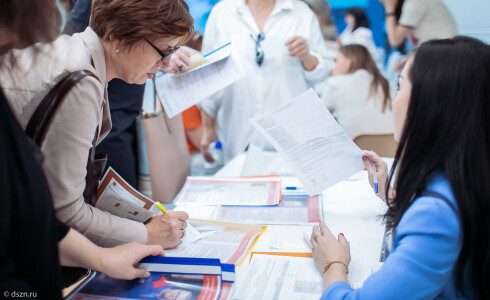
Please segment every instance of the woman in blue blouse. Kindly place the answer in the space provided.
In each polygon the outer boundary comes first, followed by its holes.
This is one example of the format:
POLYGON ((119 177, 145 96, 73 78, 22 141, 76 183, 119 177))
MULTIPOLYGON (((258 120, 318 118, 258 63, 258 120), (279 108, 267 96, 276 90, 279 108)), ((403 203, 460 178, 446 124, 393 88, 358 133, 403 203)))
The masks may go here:
POLYGON ((349 244, 341 233, 336 239, 324 223, 314 227, 311 239, 314 259, 323 277, 325 291, 321 299, 490 299, 490 129, 490 46, 469 37, 456 37, 452 39, 430 41, 421 45, 400 76, 400 90, 393 104, 395 124, 395 138, 400 142, 389 177, 386 164, 374 153, 365 151, 363 159, 369 174, 372 174, 370 159, 374 160, 381 189, 380 194, 389 206, 384 218, 393 230, 393 242, 391 251, 382 268, 367 279, 362 288, 354 290, 348 285, 346 273, 350 258, 349 244), (389 187, 396 172, 395 189, 389 187))

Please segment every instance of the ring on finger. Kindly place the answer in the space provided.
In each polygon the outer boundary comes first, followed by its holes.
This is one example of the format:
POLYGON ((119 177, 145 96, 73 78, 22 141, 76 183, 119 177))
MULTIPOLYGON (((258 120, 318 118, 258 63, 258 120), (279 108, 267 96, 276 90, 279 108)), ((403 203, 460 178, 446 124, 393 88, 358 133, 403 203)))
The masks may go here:
POLYGON ((182 229, 183 233, 181 237, 181 239, 184 238, 185 234, 186 236, 186 232, 187 231, 183 230, 182 229))
POLYGON ((182 221, 182 225, 181 229, 184 230, 186 226, 185 225, 185 221, 182 221))

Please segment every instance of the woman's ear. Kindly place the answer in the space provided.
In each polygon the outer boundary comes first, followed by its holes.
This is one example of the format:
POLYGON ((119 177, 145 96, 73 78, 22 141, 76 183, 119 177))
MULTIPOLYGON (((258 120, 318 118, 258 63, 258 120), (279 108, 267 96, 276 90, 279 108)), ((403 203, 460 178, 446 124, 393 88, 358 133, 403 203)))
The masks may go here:
POLYGON ((122 50, 122 44, 120 40, 113 37, 115 36, 111 35, 109 37, 109 44, 111 45, 112 51, 113 51, 117 54, 119 54, 122 50))

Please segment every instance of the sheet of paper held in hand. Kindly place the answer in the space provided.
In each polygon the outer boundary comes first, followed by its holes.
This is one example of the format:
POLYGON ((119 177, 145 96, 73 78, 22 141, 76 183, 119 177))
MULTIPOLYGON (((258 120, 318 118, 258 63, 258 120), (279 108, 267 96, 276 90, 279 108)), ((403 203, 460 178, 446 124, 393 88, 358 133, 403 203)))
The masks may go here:
POLYGON ((311 88, 288 103, 264 114, 254 117, 250 121, 269 141, 279 151, 307 191, 309 195, 321 194, 327 188, 364 169, 362 161, 363 152, 359 148, 346 134, 311 88))
POLYGON ((206 56, 207 63, 187 72, 175 74, 164 74, 160 73, 156 75, 156 87, 157 93, 161 100, 167 114, 171 118, 208 97, 242 78, 246 74, 231 54, 232 47, 230 43, 225 46, 220 48, 206 56))
POLYGON ((177 196, 176 195, 175 205, 232 205, 249 206, 275 205, 280 202, 281 190, 281 181, 280 177, 237 178, 203 177, 194 177, 190 176, 177 196))
MULTIPOLYGON (((317 299, 321 297, 323 290, 323 286, 322 277, 316 267, 313 258, 309 257, 304 257, 307 253, 293 253, 273 255, 258 254, 252 253, 252 257, 245 280, 239 284, 232 295, 231 299, 237 300, 284 299, 297 300, 308 299, 317 299)), ((349 264, 348 282, 354 288, 360 288, 368 277, 373 273, 381 268, 383 263, 376 262, 372 264, 356 263, 349 264)))

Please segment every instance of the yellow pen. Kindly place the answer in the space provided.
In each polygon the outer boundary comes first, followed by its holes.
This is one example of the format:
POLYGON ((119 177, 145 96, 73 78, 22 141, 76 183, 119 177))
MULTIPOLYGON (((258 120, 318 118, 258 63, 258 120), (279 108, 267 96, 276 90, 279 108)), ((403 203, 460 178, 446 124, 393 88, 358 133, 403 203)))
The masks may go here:
POLYGON ((157 201, 156 203, 155 201, 155 206, 159 209, 165 214, 167 214, 168 213, 166 209, 161 203, 157 201))

